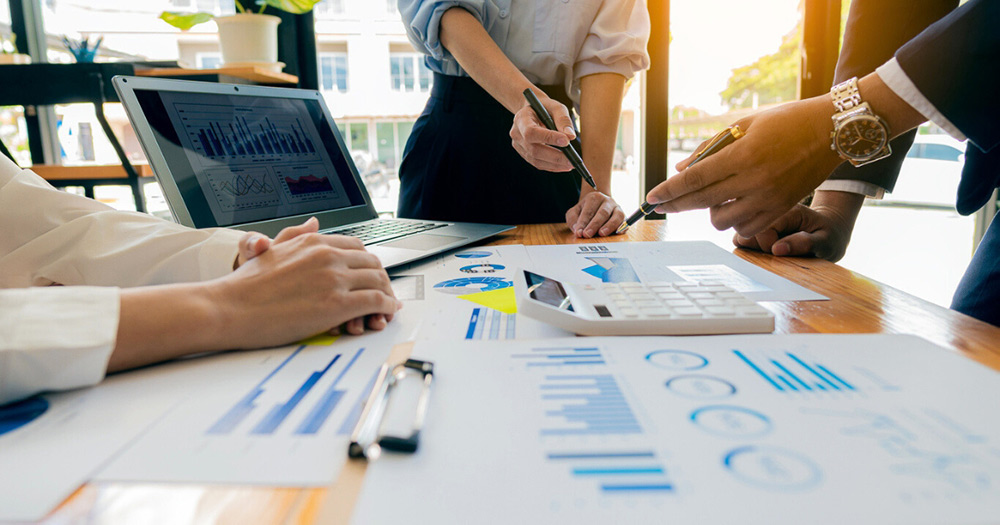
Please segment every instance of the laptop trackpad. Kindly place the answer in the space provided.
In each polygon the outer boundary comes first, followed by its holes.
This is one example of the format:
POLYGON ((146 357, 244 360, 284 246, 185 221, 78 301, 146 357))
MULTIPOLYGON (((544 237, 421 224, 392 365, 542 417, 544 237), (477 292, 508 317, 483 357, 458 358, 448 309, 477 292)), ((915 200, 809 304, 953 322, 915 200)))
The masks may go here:
POLYGON ((421 250, 432 250, 440 247, 467 239, 467 237, 440 235, 426 233, 378 245, 380 246, 421 250))

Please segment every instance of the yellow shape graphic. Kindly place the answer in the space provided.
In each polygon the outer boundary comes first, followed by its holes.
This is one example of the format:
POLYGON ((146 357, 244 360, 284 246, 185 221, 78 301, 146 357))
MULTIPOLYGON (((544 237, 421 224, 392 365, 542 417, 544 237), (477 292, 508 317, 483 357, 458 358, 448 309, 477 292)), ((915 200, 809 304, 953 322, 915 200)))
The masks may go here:
POLYGON ((458 296, 459 298, 508 314, 515 314, 517 310, 515 290, 512 286, 500 289, 458 296))
POLYGON ((327 346, 332 344, 340 338, 340 335, 330 335, 324 332, 305 339, 298 342, 298 344, 312 346, 327 346))

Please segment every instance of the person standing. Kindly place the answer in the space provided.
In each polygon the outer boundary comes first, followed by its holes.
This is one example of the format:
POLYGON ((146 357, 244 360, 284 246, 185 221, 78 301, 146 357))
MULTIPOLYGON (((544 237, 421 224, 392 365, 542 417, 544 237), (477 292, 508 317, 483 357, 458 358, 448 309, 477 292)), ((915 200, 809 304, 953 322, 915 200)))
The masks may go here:
POLYGON ((612 163, 626 81, 650 64, 646 49, 650 28, 644 0, 399 0, 399 9, 412 44, 423 53, 435 77, 431 96, 405 147, 399 174, 401 184, 399 210, 400 217, 509 224, 565 221, 577 236, 611 235, 625 216, 609 194, 612 163), (572 145, 578 149, 597 183, 597 191, 584 184, 562 153, 551 146, 572 145), (524 89, 532 89, 555 120, 559 131, 550 131, 539 121, 523 96, 524 89), (580 118, 580 139, 568 108, 576 108, 580 118))

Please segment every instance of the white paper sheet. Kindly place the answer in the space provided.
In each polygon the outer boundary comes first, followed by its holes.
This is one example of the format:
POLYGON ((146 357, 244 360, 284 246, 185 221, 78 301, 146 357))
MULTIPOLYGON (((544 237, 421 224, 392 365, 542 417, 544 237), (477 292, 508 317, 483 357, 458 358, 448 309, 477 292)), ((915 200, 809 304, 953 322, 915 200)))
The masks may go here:
POLYGON ((419 342, 412 355, 435 362, 436 377, 419 451, 413 456, 386 454, 369 468, 353 523, 764 523, 994 523, 1000 512, 1000 374, 915 337, 883 335, 798 335, 682 338, 580 338, 527 342, 419 342))
POLYGON ((120 375, 107 379, 100 387, 43 396, 38 400, 40 413, 31 421, 0 436, 0 521, 24 521, 40 519, 71 494, 122 448, 167 411, 177 401, 152 391, 137 401, 138 377, 120 375))
POLYGON ((359 400, 366 395, 378 369, 400 337, 401 325, 394 323, 386 331, 358 337, 344 337, 329 345, 302 345, 269 350, 232 353, 160 366, 149 371, 156 378, 143 386, 169 391, 178 401, 175 407, 96 476, 96 480, 211 483, 260 484, 279 486, 317 486, 330 484, 345 461, 349 436, 359 412, 359 400))
POLYGON ((605 282, 672 282, 684 280, 702 281, 707 280, 720 281, 756 301, 794 301, 827 300, 827 298, 742 259, 708 241, 673 241, 529 246, 525 247, 534 269, 546 276, 567 282, 583 284, 605 282))
POLYGON ((478 293, 489 292, 507 293, 513 299, 513 279, 515 268, 529 266, 530 261, 523 245, 481 247, 444 255, 394 271, 394 289, 405 305, 399 316, 400 321, 416 327, 415 339, 493 340, 550 338, 571 336, 569 332, 523 316, 489 307, 491 300, 482 300, 485 304, 474 302, 478 293))

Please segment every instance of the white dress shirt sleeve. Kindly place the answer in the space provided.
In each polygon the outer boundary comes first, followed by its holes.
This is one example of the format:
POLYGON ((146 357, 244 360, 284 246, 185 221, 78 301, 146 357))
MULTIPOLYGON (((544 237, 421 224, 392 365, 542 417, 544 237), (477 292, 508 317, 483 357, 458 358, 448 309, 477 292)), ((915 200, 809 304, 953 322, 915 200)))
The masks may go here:
POLYGON ((644 0, 618 0, 603 2, 584 41, 574 67, 574 81, 585 76, 598 73, 616 73, 628 78, 649 67, 650 63, 647 47, 651 29, 648 11, 644 0))
POLYGON ((203 281, 219 277, 232 271, 242 232, 223 229, 195 230, 141 213, 117 211, 99 202, 54 189, 34 173, 20 169, 4 156, 0 161, 0 288, 15 288, 53 284, 127 287, 170 283, 203 281))
POLYGON ((107 363, 116 341, 120 306, 119 287, 208 280, 231 273, 242 232, 223 230, 194 230, 143 214, 116 211, 96 201, 56 190, 32 172, 20 169, 7 158, 0 155, 0 404, 40 392, 75 388, 96 384, 104 377, 107 363))
POLYGON ((0 290, 0 401, 0 405, 44 391, 70 389, 94 385, 104 378, 108 361, 116 342, 120 305, 119 289, 111 287, 56 287, 0 290))
POLYGON ((884 188, 872 183, 863 181, 843 179, 825 180, 817 189, 821 191, 837 191, 849 193, 859 194, 869 198, 878 199, 883 199, 885 191, 884 188))

